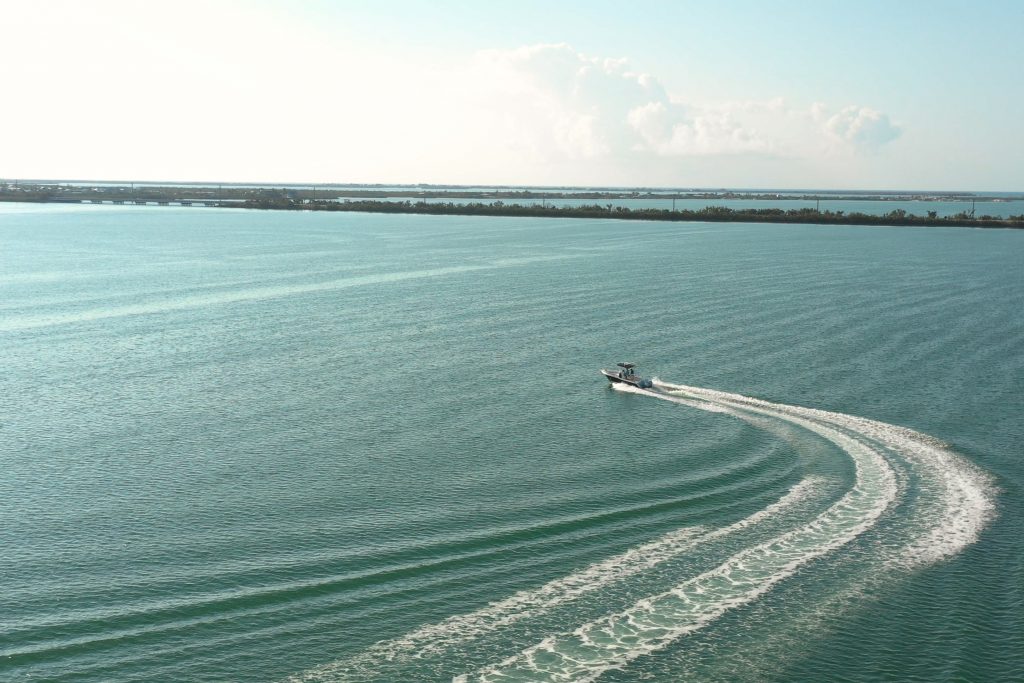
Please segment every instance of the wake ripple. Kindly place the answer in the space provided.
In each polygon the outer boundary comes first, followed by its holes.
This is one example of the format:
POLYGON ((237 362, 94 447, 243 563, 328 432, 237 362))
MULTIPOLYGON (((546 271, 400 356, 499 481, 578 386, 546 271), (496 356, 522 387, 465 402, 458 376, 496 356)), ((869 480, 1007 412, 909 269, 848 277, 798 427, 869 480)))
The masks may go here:
MULTIPOLYGON (((514 656, 473 676, 479 681, 535 680, 593 681, 605 671, 662 648, 682 636, 705 626, 728 610, 753 601, 808 562, 846 544, 871 527, 897 497, 897 477, 878 449, 820 422, 789 414, 787 420, 815 432, 838 445, 853 457, 857 478, 853 489, 808 524, 737 553, 720 566, 659 595, 644 598, 625 611, 585 624, 570 634, 552 636, 514 656)), ((717 409, 736 410, 735 402, 696 394, 717 409)), ((768 406, 742 402, 743 410, 778 416, 778 411, 768 406)), ((469 676, 461 676, 458 681, 469 681, 469 676)))
POLYGON ((929 513, 921 522, 921 528, 915 529, 915 538, 891 562, 909 568, 949 558, 976 541, 995 513, 994 483, 991 477, 951 449, 948 445, 933 437, 904 427, 841 413, 773 403, 736 394, 659 382, 658 386, 674 395, 698 397, 742 407, 754 407, 766 412, 776 411, 785 419, 800 416, 839 427, 885 449, 910 466, 918 481, 918 488, 929 494, 926 503, 929 513))
POLYGON ((821 486, 822 480, 817 477, 807 477, 792 487, 783 497, 761 510, 728 526, 713 530, 702 527, 685 527, 561 578, 551 581, 536 589, 520 591, 507 598, 470 613, 453 616, 440 622, 421 627, 397 639, 375 644, 356 657, 320 667, 287 679, 298 682, 339 680, 338 676, 373 661, 393 661, 400 658, 422 657, 441 652, 456 645, 579 598, 586 594, 656 566, 706 542, 729 535, 755 525, 813 496, 821 486))
MULTIPOLYGON (((951 557, 976 540, 995 512, 992 480, 940 441, 913 430, 840 413, 774 403, 745 396, 655 380, 656 391, 615 385, 617 389, 710 411, 729 414, 764 428, 766 419, 782 421, 806 429, 835 444, 851 457, 856 473, 852 488, 825 510, 802 525, 736 552, 719 566, 691 578, 669 590, 639 600, 626 609, 585 623, 571 632, 553 634, 507 659, 454 679, 458 681, 590 681, 707 626, 729 610, 751 603, 806 565, 853 542, 899 506, 908 483, 894 465, 911 473, 922 499, 906 517, 903 543, 894 549, 879 549, 881 562, 893 569, 910 569, 951 557)), ((363 677, 379 663, 440 653, 469 640, 569 602, 609 584, 636 575, 711 540, 763 522, 814 495, 823 482, 810 476, 797 484, 781 499, 743 520, 719 529, 683 528, 533 590, 522 591, 479 610, 419 628, 398 639, 380 642, 354 657, 296 674, 289 681, 339 681, 357 672, 363 677)))

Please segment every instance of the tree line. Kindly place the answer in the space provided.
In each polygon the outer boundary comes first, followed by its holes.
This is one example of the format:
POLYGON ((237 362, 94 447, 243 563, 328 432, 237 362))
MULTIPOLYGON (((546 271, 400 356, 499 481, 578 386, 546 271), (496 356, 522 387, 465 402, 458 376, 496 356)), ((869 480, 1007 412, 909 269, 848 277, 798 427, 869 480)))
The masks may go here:
POLYGON ((986 215, 975 217, 966 212, 940 217, 933 211, 922 217, 899 208, 880 215, 842 211, 819 211, 813 208, 762 208, 736 209, 720 206, 710 206, 695 210, 689 209, 675 210, 651 208, 631 208, 606 204, 594 204, 568 207, 527 205, 497 201, 489 203, 477 203, 352 200, 339 201, 299 200, 281 197, 248 198, 241 206, 258 209, 339 211, 385 213, 443 215, 596 218, 610 218, 628 220, 833 224, 899 226, 950 226, 1024 228, 1024 214, 1004 218, 986 215))

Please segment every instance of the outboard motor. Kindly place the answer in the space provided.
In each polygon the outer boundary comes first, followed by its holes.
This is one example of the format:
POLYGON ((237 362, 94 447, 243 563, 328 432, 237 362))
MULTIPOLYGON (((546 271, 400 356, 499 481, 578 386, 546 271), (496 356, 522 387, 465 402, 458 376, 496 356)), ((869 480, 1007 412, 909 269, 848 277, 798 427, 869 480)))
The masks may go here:
POLYGON ((649 379, 642 379, 639 383, 639 387, 643 389, 648 389, 653 388, 653 382, 649 379))

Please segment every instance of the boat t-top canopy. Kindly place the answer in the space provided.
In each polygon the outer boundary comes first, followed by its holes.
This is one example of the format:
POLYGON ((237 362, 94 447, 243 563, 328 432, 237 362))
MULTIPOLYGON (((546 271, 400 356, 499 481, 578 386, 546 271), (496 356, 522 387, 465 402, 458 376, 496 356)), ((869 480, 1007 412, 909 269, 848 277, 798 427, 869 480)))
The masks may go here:
POLYGON ((625 369, 630 369, 635 367, 634 363, 625 362, 621 362, 616 365, 625 369))

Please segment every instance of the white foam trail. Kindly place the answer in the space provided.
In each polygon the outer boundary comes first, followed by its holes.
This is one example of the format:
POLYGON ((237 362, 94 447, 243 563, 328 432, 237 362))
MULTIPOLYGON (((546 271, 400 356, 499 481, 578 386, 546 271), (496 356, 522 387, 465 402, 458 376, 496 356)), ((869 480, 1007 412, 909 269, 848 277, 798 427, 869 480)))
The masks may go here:
MULTIPOLYGON (((857 482, 849 492, 808 524, 735 554, 716 569, 697 576, 667 592, 640 600, 632 608, 583 625, 571 633, 550 637, 512 657, 476 673, 471 678, 482 681, 526 680, 585 681, 597 679, 603 672, 661 648, 684 635, 701 628, 730 609, 751 602, 794 573, 801 566, 852 541, 875 523, 897 498, 897 477, 879 449, 838 429, 771 404, 742 397, 733 400, 711 392, 695 393, 697 404, 706 401, 727 409, 751 411, 786 419, 831 440, 853 457, 857 482)), ((469 681, 471 676, 460 676, 456 681, 469 681)), ((644 392, 670 400, 674 397, 644 392)))
POLYGON ((713 530, 702 527, 686 527, 672 532, 537 588, 518 592, 508 598, 490 604, 484 608, 421 627, 397 639, 378 643, 353 658, 318 667, 291 677, 289 681, 336 680, 339 674, 361 663, 394 660, 401 657, 420 657, 441 652, 445 649, 574 600, 586 594, 651 568, 711 540, 723 537, 756 525, 813 497, 821 488, 824 482, 821 478, 812 476, 801 480, 779 499, 761 510, 730 525, 713 530))
MULTIPOLYGON (((994 514, 993 490, 990 478, 937 440, 909 429, 845 414, 769 402, 740 395, 654 380, 660 392, 613 384, 617 390, 645 395, 709 411, 726 413, 768 429, 767 421, 782 420, 824 437, 852 456, 856 482, 844 496, 808 523, 737 553, 716 568, 692 578, 666 592, 643 599, 624 611, 584 624, 571 633, 556 634, 495 665, 454 680, 589 681, 707 625, 729 610, 756 600, 805 565, 854 541, 899 503, 900 485, 911 475, 922 492, 908 516, 910 539, 883 559, 891 567, 905 569, 949 557, 975 541, 994 514), (908 469, 903 476, 891 466, 889 458, 908 469)), ((781 499, 744 520, 718 530, 694 528, 680 530, 530 591, 523 591, 480 610, 420 628, 399 639, 381 642, 357 656, 298 674, 289 681, 343 680, 346 672, 372 669, 374 661, 436 653, 466 640, 575 599, 588 592, 643 571, 704 542, 760 522, 812 495, 821 481, 811 478, 801 481, 781 499)))
POLYGON ((868 439, 898 456, 910 465, 921 489, 929 493, 931 500, 930 514, 921 522, 926 528, 916 530, 916 537, 893 562, 909 567, 935 562, 952 556, 974 542, 995 514, 994 487, 991 477, 933 437, 907 428, 865 418, 829 411, 770 403, 740 395, 661 382, 656 383, 663 389, 694 397, 706 397, 744 406, 770 406, 792 415, 799 415, 840 427, 863 438, 868 439))

